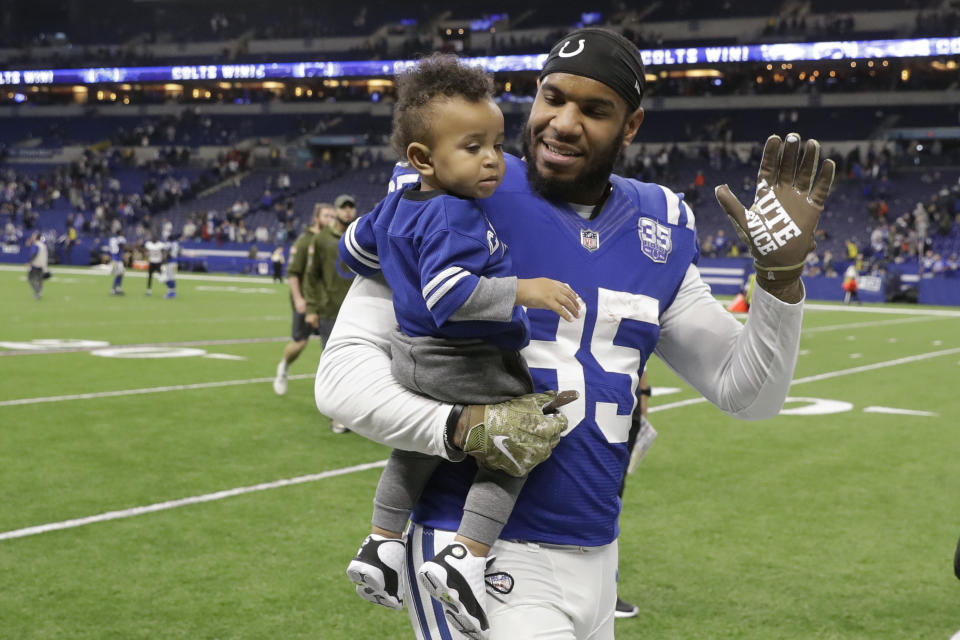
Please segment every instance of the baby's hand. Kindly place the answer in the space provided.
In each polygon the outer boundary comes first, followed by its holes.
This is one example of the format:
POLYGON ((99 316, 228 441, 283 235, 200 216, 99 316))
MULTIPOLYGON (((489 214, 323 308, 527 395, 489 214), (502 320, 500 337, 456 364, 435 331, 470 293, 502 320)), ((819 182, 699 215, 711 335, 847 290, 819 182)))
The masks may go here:
POLYGON ((569 285, 549 278, 534 278, 532 279, 518 279, 517 297, 515 303, 531 308, 548 309, 557 313, 570 323, 575 318, 579 317, 579 298, 569 285))

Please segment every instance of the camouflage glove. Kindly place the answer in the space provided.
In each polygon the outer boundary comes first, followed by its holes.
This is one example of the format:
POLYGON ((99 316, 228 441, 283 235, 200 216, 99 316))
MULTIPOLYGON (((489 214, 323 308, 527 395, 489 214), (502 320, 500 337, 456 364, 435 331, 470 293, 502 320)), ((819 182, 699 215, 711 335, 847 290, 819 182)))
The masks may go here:
POLYGON ((814 233, 835 175, 835 163, 831 160, 824 161, 819 177, 815 180, 819 156, 819 143, 812 139, 807 141, 800 160, 800 135, 791 132, 783 143, 776 134, 767 139, 762 156, 754 203, 749 209, 745 208, 731 192, 727 185, 716 187, 715 194, 719 203, 731 220, 738 234, 753 255, 758 280, 785 282, 795 281, 800 277, 807 254, 815 248, 814 233))
POLYGON ((466 453, 474 456, 480 464, 489 469, 502 471, 514 477, 522 477, 528 474, 535 466, 548 458, 567 427, 567 418, 557 408, 578 398, 578 393, 549 391, 544 393, 530 394, 509 400, 498 404, 469 407, 468 428, 462 449, 466 453))

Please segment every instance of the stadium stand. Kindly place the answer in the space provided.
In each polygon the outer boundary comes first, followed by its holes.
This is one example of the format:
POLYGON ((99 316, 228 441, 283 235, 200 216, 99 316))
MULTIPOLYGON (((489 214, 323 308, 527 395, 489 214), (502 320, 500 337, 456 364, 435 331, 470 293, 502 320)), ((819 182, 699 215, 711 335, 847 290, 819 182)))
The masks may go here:
MULTIPOLYGON (((121 228, 136 247, 152 229, 211 247, 256 242, 263 252, 296 236, 316 202, 353 192, 364 211, 381 199, 395 158, 388 147, 393 89, 389 74, 379 77, 303 78, 124 83, 107 81, 74 86, 23 85, 0 91, 0 221, 7 257, 30 229, 43 229, 58 261, 95 262, 105 234, 121 228), (73 228, 92 255, 63 250, 73 228)), ((956 277, 960 239, 960 116, 955 55, 777 63, 723 61, 648 67, 647 117, 636 142, 621 161, 620 173, 669 185, 695 206, 704 255, 721 257, 741 252, 709 190, 721 182, 750 193, 759 144, 769 133, 794 130, 819 138, 842 171, 825 214, 813 271, 822 270, 828 252, 838 272, 849 260, 861 260, 864 273, 890 267, 920 278, 956 277), (727 244, 716 246, 722 229, 727 244)), ((954 36, 960 24, 957 11, 939 3, 843 0, 829 3, 655 3, 642 12, 614 2, 600 2, 589 15, 573 2, 526 2, 524 13, 510 15, 500 1, 447 10, 434 1, 397 11, 395 3, 378 2, 330 7, 294 1, 277 8, 251 2, 209 3, 209 17, 184 26, 159 6, 92 0, 110 8, 113 19, 104 25, 101 11, 77 11, 77 2, 62 16, 41 15, 20 1, 0 27, 8 45, 0 54, 7 70, 95 64, 203 64, 410 57, 437 49, 477 55, 541 53, 562 32, 579 23, 596 21, 626 33, 641 47, 729 46, 738 44, 806 42, 826 38, 900 38, 918 35, 954 36)), ((537 75, 527 72, 503 72, 495 75, 496 94, 505 113, 509 149, 515 152, 537 75)))

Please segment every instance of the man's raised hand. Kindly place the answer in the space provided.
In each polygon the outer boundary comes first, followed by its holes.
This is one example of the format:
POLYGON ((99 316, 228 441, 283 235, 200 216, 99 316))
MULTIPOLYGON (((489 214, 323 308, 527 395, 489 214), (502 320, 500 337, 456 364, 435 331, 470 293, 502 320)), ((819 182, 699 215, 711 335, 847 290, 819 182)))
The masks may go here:
POLYGON ((835 163, 829 159, 825 160, 817 177, 820 145, 814 138, 806 141, 801 158, 801 140, 798 134, 790 133, 783 142, 777 135, 769 136, 765 145, 758 177, 755 200, 749 209, 743 206, 726 185, 718 186, 715 191, 718 202, 730 218, 740 238, 745 242, 754 258, 758 284, 774 293, 796 285, 800 277, 807 254, 815 248, 814 233, 835 176, 835 163))

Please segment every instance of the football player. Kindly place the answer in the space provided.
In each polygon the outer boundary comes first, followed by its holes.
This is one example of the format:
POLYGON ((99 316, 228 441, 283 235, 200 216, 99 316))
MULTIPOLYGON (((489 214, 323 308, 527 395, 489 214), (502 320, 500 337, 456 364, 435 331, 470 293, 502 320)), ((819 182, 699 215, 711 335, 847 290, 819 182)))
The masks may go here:
MULTIPOLYGON (((755 202, 747 209, 722 185, 715 195, 754 256, 758 285, 748 322, 742 326, 715 300, 699 276, 695 218, 688 204, 667 188, 610 174, 617 156, 633 140, 643 120, 644 69, 635 44, 610 31, 586 27, 558 40, 547 57, 523 136, 526 161, 506 156, 506 176, 495 194, 480 203, 500 238, 509 246, 518 277, 546 275, 568 283, 585 302, 575 322, 560 322, 557 314, 530 308, 531 341, 523 351, 537 389, 575 389, 580 397, 562 410, 569 424, 558 445, 530 438, 526 442, 529 477, 491 554, 495 558, 485 573, 491 639, 538 638, 549 628, 553 638, 613 639, 616 590, 619 488, 630 457, 627 445, 640 375, 649 356, 656 352, 677 374, 723 411, 742 420, 775 417, 786 398, 798 354, 804 292, 799 276, 836 169, 829 159, 818 174, 819 145, 811 139, 803 146, 797 134, 769 137, 762 156, 755 202)), ((471 428, 484 424, 484 438, 500 443, 544 428, 535 414, 502 420, 502 405, 464 408, 415 395, 390 378, 390 334, 396 323, 390 289, 377 279, 359 277, 346 299, 317 374, 314 397, 321 412, 351 424, 354 431, 390 446, 445 457, 416 503, 408 536, 405 579, 411 621, 418 638, 468 638, 448 624, 406 578, 453 541, 476 464, 458 461, 471 428)), ((493 465, 482 452, 473 456, 493 465)))
POLYGON ((175 236, 165 243, 164 255, 165 261, 159 278, 166 283, 168 290, 164 297, 166 299, 176 298, 176 276, 178 269, 178 263, 180 252, 180 247, 179 242, 175 236))
POLYGON ((145 295, 150 296, 152 293, 152 282, 154 273, 160 275, 161 270, 164 263, 164 257, 165 243, 158 240, 156 233, 152 233, 150 239, 144 243, 144 248, 147 254, 148 264, 148 277, 145 295))
POLYGON ((125 271, 123 259, 123 255, 126 244, 126 239, 119 230, 109 238, 108 247, 111 263, 111 274, 113 277, 113 282, 110 295, 120 296, 124 295, 122 288, 122 282, 125 271))
POLYGON ((25 243, 27 250, 29 267, 27 280, 34 292, 34 298, 38 300, 41 299, 42 293, 43 282, 48 266, 48 249, 40 231, 34 231, 28 237, 25 243))

